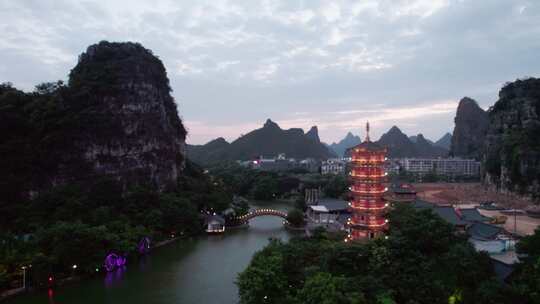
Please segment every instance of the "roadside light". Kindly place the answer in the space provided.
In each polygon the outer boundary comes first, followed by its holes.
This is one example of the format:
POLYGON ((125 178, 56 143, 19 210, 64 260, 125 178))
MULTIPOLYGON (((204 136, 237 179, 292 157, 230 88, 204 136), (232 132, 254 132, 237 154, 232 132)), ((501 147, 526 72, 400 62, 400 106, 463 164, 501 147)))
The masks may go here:
POLYGON ((77 269, 78 266, 75 264, 71 267, 74 269, 77 269))

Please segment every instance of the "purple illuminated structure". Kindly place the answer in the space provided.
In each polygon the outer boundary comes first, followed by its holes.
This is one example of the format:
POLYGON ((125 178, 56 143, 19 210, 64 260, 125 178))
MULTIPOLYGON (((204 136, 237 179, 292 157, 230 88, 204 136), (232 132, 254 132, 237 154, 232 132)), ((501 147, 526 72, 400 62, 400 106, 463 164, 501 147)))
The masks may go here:
POLYGON ((127 261, 126 257, 118 255, 114 253, 110 253, 106 258, 104 263, 105 269, 109 272, 114 271, 114 270, 123 266, 127 263, 127 261))
POLYGON ((137 251, 138 249, 139 254, 145 254, 149 252, 151 243, 150 238, 146 237, 143 237, 140 241, 137 246, 137 251))

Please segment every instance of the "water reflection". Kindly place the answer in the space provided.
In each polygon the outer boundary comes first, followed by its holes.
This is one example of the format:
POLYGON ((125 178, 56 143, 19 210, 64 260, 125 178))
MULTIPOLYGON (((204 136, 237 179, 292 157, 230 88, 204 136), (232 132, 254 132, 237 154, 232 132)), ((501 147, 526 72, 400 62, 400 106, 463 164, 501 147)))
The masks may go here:
POLYGON ((116 270, 107 273, 105 277, 104 282, 106 288, 111 288, 119 284, 122 280, 124 276, 124 274, 126 270, 126 266, 123 266, 116 268, 116 270))
MULTIPOLYGON (((143 255, 138 260, 132 259, 127 267, 120 267, 114 271, 97 275, 93 278, 54 290, 36 293, 14 298, 7 302, 13 304, 94 304, 98 303, 111 304, 121 303, 140 304, 169 304, 173 303, 192 304, 211 304, 218 303, 229 304, 238 303, 238 290, 235 282, 238 273, 247 267, 254 253, 262 249, 268 242, 270 238, 278 238, 286 241, 294 234, 284 228, 281 218, 273 217, 260 217, 252 220, 248 229, 228 229, 224 235, 201 236, 193 239, 185 239, 152 251, 149 255, 143 255)), ((271 208, 285 210, 287 206, 275 204, 271 208)))
POLYGON ((50 304, 55 304, 54 297, 54 290, 51 288, 49 288, 48 291, 48 299, 50 304))

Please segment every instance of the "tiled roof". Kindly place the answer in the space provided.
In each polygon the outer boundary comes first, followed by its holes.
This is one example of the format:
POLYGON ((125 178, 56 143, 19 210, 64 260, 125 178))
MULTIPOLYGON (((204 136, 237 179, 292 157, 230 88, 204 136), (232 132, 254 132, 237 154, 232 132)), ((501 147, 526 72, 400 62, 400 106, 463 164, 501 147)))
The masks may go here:
POLYGON ((327 208, 329 212, 342 211, 343 211, 347 210, 349 206, 347 201, 339 199, 327 198, 322 198, 318 201, 317 205, 324 206, 327 208))
POLYGON ((312 209, 313 211, 320 212, 325 212, 325 213, 329 211, 324 205, 310 205, 308 208, 312 209))
POLYGON ((466 208, 462 209, 459 209, 459 211, 463 220, 474 222, 486 222, 490 221, 490 218, 482 215, 483 214, 480 214, 477 208, 466 208))
POLYGON ((413 207, 418 209, 435 208, 435 204, 432 203, 427 201, 422 200, 417 198, 412 204, 413 207))
POLYGON ((225 219, 222 216, 218 215, 208 215, 205 219, 205 223, 207 224, 213 221, 219 222, 219 223, 223 224, 225 223, 225 219))
POLYGON ((437 206, 431 210, 442 218, 449 223, 453 225, 465 225, 469 222, 462 220, 456 212, 453 207, 449 206, 437 206))
POLYGON ((499 227, 492 225, 484 223, 479 222, 475 222, 468 227, 467 230, 468 233, 472 238, 480 240, 492 240, 496 238, 498 234, 502 233, 503 229, 499 227))
POLYGON ((504 263, 496 259, 491 259, 493 265, 494 271, 499 282, 504 283, 507 278, 511 275, 514 269, 514 265, 504 263))
POLYGON ((460 218, 460 217, 456 212, 453 207, 449 206, 439 206, 435 204, 419 199, 412 203, 414 208, 421 209, 431 209, 434 213, 438 215, 442 218, 447 222, 453 225, 465 225, 468 223, 460 218))
POLYGON ((363 141, 363 142, 355 146, 348 148, 347 151, 354 150, 352 149, 359 148, 363 148, 372 151, 385 151, 386 149, 386 148, 374 142, 370 141, 363 141))

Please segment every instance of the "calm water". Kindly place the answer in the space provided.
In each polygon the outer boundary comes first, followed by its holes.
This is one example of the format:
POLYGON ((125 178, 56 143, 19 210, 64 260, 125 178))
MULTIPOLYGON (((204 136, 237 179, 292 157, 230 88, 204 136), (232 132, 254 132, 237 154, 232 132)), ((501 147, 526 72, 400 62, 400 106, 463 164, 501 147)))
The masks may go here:
MULTIPOLYGON (((191 240, 183 240, 155 250, 144 259, 130 263, 124 272, 118 272, 113 275, 99 277, 57 289, 51 294, 45 292, 18 297, 7 303, 18 304, 54 303, 63 304, 92 303, 180 303, 185 304, 196 303, 200 304, 215 303, 238 303, 237 287, 234 282, 238 273, 246 268, 253 254, 264 247, 271 237, 287 240, 290 234, 283 228, 282 219, 275 217, 260 217, 252 220, 248 229, 230 230, 221 236, 205 236, 191 240)), ((286 209, 285 205, 264 205, 270 208, 286 209)))

